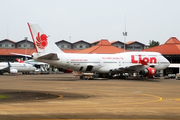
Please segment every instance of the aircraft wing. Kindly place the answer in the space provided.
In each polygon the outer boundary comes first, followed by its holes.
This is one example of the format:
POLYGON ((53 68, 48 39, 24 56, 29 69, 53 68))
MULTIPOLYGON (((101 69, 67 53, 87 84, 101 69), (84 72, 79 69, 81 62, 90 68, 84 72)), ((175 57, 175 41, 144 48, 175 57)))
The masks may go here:
POLYGON ((0 70, 0 71, 7 72, 11 71, 10 70, 10 67, 6 67, 1 69, 0 70))
POLYGON ((120 72, 127 73, 134 72, 138 72, 146 68, 146 66, 144 65, 134 65, 132 66, 126 66, 113 69, 112 69, 109 71, 116 72, 120 72))
POLYGON ((8 66, 0 69, 1 72, 9 72, 10 71, 10 67, 11 67, 10 63, 8 61, 8 66))
POLYGON ((12 53, 10 54, 17 55, 28 57, 33 57, 30 55, 28 55, 17 53, 10 52, 12 53))
POLYGON ((39 57, 38 58, 38 59, 42 59, 53 60, 59 60, 59 59, 56 53, 48 53, 50 54, 43 55, 39 57))

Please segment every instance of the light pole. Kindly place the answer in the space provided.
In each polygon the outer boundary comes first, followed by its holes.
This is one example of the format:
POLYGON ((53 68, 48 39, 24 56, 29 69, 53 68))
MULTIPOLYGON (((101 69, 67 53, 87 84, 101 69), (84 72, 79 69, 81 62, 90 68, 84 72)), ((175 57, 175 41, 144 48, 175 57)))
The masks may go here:
POLYGON ((127 33, 126 30, 126 14, 124 14, 125 20, 125 31, 123 32, 124 40, 124 53, 125 51, 125 46, 127 33))

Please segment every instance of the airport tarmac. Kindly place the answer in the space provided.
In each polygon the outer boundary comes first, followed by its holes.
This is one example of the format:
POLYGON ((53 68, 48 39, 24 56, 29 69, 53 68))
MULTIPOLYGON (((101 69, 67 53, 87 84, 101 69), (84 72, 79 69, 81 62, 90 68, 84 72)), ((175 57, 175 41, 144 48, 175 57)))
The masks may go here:
POLYGON ((148 79, 144 80, 140 79, 119 80, 121 79, 97 80, 81 80, 72 76, 72 74, 60 74, 38 75, 12 75, 7 74, 0 76, 0 120, 7 120, 46 119, 180 119, 180 80, 170 79, 153 79, 155 80, 148 79), (5 98, 1 98, 1 96, 5 96, 5 98))

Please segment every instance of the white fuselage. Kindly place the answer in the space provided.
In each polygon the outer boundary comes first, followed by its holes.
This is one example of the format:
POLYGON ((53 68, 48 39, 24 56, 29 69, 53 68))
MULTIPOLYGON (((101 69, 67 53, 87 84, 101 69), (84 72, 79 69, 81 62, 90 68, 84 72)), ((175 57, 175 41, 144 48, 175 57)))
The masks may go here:
MULTIPOLYGON (((10 67, 11 65, 10 69, 15 69, 19 72, 30 72, 36 70, 36 69, 33 65, 24 63, 13 62, 15 63, 10 63, 10 67)), ((4 62, 3 62, 1 63, 0 64, 0 70, 6 67, 8 67, 8 63, 4 62)))
MULTIPOLYGON (((161 55, 160 53, 154 52, 123 52, 125 53, 109 54, 79 54, 65 53, 61 53, 57 54, 59 59, 60 60, 52 60, 42 59, 38 58, 40 54, 38 53, 34 53, 33 55, 33 59, 44 62, 48 63, 57 67, 59 67, 76 71, 89 72, 109 73, 110 72, 121 72, 115 69, 130 67, 128 66, 131 66, 142 65, 140 61, 143 60, 147 62, 148 64, 148 66, 155 66, 153 67, 157 70, 161 70, 167 68, 169 65, 170 64, 168 60, 161 55)), ((142 69, 138 69, 133 72, 139 71, 142 69)))

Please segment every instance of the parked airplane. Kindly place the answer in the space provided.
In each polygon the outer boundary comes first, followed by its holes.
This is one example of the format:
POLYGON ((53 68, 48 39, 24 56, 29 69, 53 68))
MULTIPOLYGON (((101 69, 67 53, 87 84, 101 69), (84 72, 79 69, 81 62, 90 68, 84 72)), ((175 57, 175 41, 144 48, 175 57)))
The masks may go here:
POLYGON ((121 73, 138 73, 146 77, 149 77, 154 76, 157 70, 162 70, 168 67, 170 63, 167 59, 157 52, 126 52, 114 54, 85 54, 69 53, 65 53, 57 47, 57 45, 49 39, 46 33, 36 24, 32 23, 28 23, 29 30, 36 48, 37 52, 32 54, 33 59, 39 61, 48 63, 57 67, 60 67, 65 69, 69 69, 74 71, 95 73, 100 76, 98 77, 107 76, 113 76, 114 74, 121 73))
POLYGON ((20 63, 16 62, 12 63, 6 62, 1 62, 0 65, 0 75, 4 75, 2 74, 6 72, 11 73, 25 72, 29 72, 37 70, 36 69, 33 65, 25 63, 20 63))
POLYGON ((16 60, 20 63, 26 63, 34 65, 49 65, 47 63, 41 62, 36 61, 32 59, 24 61, 20 59, 16 58, 16 60))
MULTIPOLYGON (((24 61, 20 59, 16 58, 16 60, 20 63, 27 63, 32 65, 36 67, 37 69, 36 68, 35 72, 40 72, 41 74, 45 74, 49 73, 47 69, 49 69, 50 65, 49 67, 49 64, 43 62, 39 62, 32 59, 24 61)), ((15 54, 16 54, 16 53, 15 52, 15 54)))
MULTIPOLYGON (((35 67, 40 69, 41 68, 41 70, 39 70, 40 71, 47 71, 47 68, 51 67, 49 65, 49 64, 43 62, 39 62, 32 59, 25 61, 22 60, 17 58, 16 60, 20 63, 28 63, 34 65, 35 67)), ((66 73, 72 73, 72 71, 67 69, 58 68, 54 68, 53 70, 54 72, 54 69, 57 69, 59 73, 59 71, 66 73)), ((20 55, 17 53, 12 53, 14 54, 18 55, 16 54, 20 55)), ((24 55, 22 54, 21 54, 22 56, 24 55)), ((38 72, 38 70, 35 70, 37 71, 38 72)))

